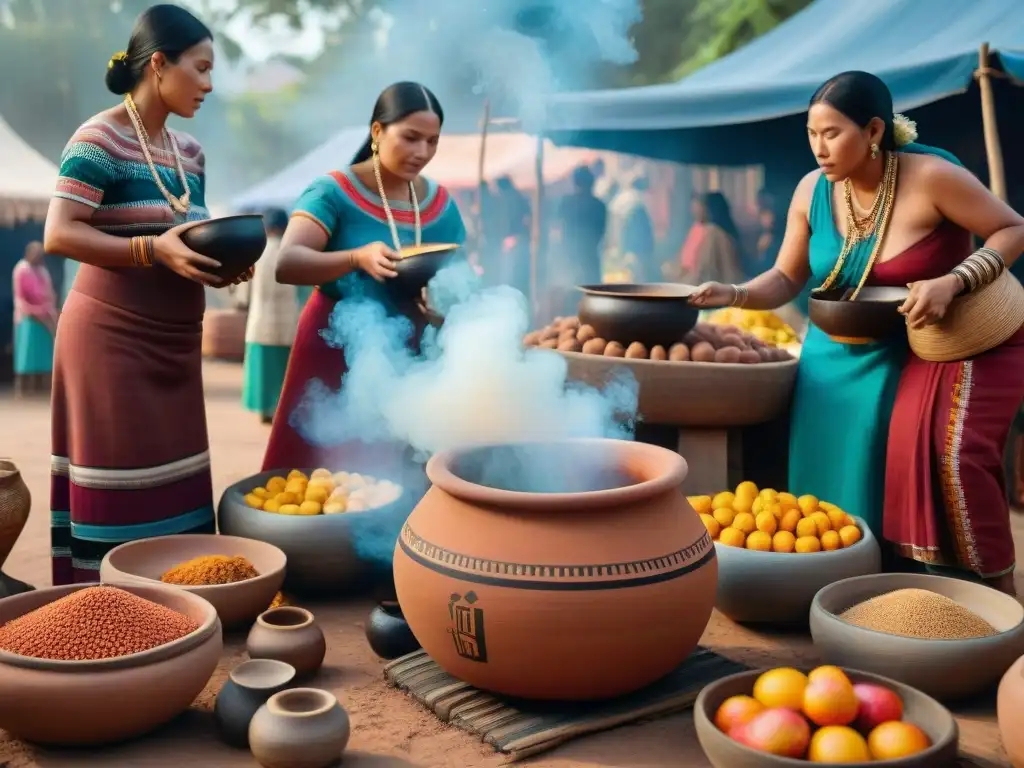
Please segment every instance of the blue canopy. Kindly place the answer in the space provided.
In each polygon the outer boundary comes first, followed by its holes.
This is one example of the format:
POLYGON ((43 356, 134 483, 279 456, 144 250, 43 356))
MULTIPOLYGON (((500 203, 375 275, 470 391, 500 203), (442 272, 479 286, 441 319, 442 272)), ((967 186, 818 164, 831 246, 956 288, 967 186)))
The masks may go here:
MULTIPOLYGON (((910 110, 968 90, 978 65, 978 49, 986 41, 997 56, 992 61, 1014 77, 1024 79, 1024 0, 818 0, 794 17, 742 48, 674 84, 624 89, 561 94, 550 99, 546 126, 557 142, 609 147, 622 143, 579 136, 604 132, 689 130, 698 142, 703 129, 763 122, 804 113, 811 95, 822 82, 838 72, 857 69, 875 72, 890 85, 898 111, 910 110)), ((666 155, 664 150, 643 154, 666 155)))

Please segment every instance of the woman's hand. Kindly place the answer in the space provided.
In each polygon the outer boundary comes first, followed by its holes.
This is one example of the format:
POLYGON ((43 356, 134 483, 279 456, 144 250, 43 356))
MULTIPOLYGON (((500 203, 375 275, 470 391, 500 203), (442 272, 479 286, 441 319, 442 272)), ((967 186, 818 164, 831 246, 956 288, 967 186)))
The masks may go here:
POLYGON ((963 283, 957 275, 946 275, 942 277, 908 284, 910 294, 906 301, 897 310, 905 316, 908 326, 915 330, 938 322, 943 319, 951 302, 963 289, 963 283))
POLYGON ((694 306, 702 308, 716 308, 730 306, 737 299, 737 292, 734 286, 713 282, 706 282, 699 286, 694 294, 689 297, 689 303, 694 306))
POLYGON ((157 237, 154 242, 154 260, 184 278, 213 287, 220 287, 224 284, 221 279, 205 270, 220 268, 221 263, 211 258, 198 254, 187 247, 181 240, 181 234, 200 222, 190 222, 174 227, 157 237))
POLYGON ((379 282, 396 277, 397 273, 393 267, 399 258, 398 254, 382 242, 378 241, 367 245, 353 251, 353 256, 358 267, 379 282))

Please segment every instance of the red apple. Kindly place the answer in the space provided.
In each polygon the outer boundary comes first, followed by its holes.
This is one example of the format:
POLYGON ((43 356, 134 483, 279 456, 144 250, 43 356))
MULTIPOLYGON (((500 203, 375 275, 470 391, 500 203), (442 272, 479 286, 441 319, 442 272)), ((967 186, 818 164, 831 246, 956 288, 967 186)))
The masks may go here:
POLYGON ((789 709, 777 708, 766 710, 756 715, 750 720, 731 730, 729 735, 737 741, 753 749, 777 756, 801 758, 805 755, 811 737, 810 728, 803 716, 789 709))
POLYGON ((903 703, 900 697, 893 691, 883 686, 867 683, 862 683, 854 686, 854 692, 859 703, 859 709, 855 726, 866 734, 882 723, 901 720, 903 715, 903 703))

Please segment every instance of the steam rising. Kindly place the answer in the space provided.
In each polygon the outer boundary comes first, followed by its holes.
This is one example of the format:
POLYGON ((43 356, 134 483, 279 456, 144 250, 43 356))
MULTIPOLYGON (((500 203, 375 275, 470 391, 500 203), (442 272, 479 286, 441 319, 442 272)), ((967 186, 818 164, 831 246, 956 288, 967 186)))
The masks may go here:
POLYGON ((567 362, 554 351, 522 348, 522 338, 529 328, 525 298, 515 289, 501 287, 478 290, 472 268, 461 262, 439 272, 428 288, 432 306, 447 316, 440 330, 427 329, 419 356, 408 349, 413 327, 407 319, 387 315, 381 303, 362 297, 345 298, 337 304, 322 335, 330 346, 344 349, 349 368, 340 391, 333 391, 317 379, 309 384, 303 401, 290 420, 307 442, 325 447, 355 440, 370 442, 385 440, 406 443, 423 455, 454 447, 511 442, 541 442, 577 437, 630 437, 637 406, 637 384, 631 376, 612 381, 602 390, 567 383, 567 362))

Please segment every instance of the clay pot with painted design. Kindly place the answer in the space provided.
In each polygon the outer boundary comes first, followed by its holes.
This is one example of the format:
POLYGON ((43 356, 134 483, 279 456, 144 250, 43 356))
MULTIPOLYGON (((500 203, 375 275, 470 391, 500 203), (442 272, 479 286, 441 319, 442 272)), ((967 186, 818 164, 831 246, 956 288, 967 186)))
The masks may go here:
POLYGON ((718 570, 715 549, 700 519, 680 490, 688 468, 680 455, 654 445, 607 439, 581 439, 539 443, 475 447, 435 453, 426 466, 432 487, 410 516, 397 543, 394 564, 396 591, 407 621, 426 652, 447 672, 476 687, 509 696, 554 700, 604 699, 638 690, 672 671, 693 652, 709 620, 715 599, 718 570))

